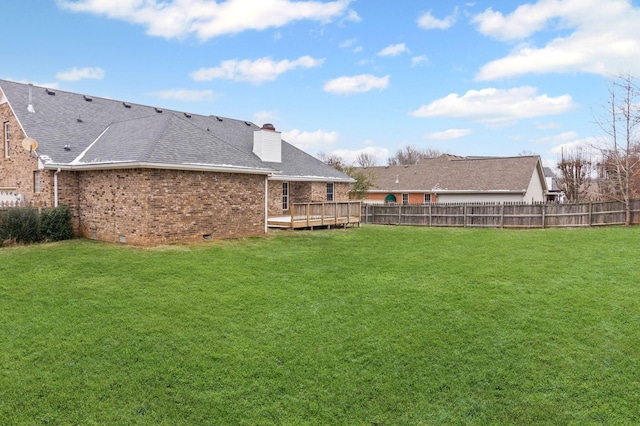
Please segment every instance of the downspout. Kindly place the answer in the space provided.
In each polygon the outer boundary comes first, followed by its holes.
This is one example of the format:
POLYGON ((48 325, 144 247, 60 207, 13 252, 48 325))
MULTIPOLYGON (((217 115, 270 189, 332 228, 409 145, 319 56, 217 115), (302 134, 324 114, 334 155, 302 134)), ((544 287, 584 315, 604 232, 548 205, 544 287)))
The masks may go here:
POLYGON ((61 170, 59 167, 54 173, 54 207, 58 207, 58 174, 61 170))
POLYGON ((264 233, 267 234, 268 232, 268 180, 269 176, 267 174, 265 177, 265 182, 264 213, 264 233))

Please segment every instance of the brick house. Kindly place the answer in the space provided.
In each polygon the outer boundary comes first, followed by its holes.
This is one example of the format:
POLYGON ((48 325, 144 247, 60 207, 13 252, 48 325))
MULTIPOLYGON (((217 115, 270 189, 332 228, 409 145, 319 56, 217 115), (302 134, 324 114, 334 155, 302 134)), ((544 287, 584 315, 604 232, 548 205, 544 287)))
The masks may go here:
POLYGON ((149 245, 262 235, 267 233, 268 216, 287 214, 292 203, 348 200, 350 178, 281 139, 281 134, 271 125, 258 126, 247 121, 188 113, 0 80, 0 121, 4 124, 0 151, 0 202, 21 201, 40 206, 68 205, 72 212, 74 228, 78 236, 137 245, 149 245))
POLYGON ((418 165, 369 167, 361 170, 370 176, 373 184, 364 198, 364 203, 400 203, 404 204, 485 202, 492 203, 526 203, 547 201, 549 194, 540 156, 494 157, 462 157, 447 154, 434 158, 423 158, 418 165))

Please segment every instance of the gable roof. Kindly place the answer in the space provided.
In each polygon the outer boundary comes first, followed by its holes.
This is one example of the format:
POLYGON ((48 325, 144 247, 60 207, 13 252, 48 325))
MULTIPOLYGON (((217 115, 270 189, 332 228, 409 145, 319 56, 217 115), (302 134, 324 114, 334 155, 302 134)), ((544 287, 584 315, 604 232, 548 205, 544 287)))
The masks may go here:
POLYGON ((371 167, 362 170, 370 174, 374 183, 370 190, 372 192, 429 192, 442 193, 446 192, 525 193, 531 181, 533 174, 537 169, 544 189, 546 187, 544 180, 540 158, 536 156, 502 157, 459 157, 445 154, 439 157, 421 159, 419 164, 404 166, 393 166, 371 167))
POLYGON ((282 140, 282 163, 266 163, 253 153, 253 133, 261 128, 252 123, 224 117, 199 115, 58 90, 47 89, 22 83, 0 80, 0 89, 27 136, 39 142, 36 151, 45 168, 82 169, 146 167, 225 171, 287 176, 292 179, 300 178, 314 180, 352 181, 349 177, 282 140), (28 112, 29 104, 35 112, 28 112))

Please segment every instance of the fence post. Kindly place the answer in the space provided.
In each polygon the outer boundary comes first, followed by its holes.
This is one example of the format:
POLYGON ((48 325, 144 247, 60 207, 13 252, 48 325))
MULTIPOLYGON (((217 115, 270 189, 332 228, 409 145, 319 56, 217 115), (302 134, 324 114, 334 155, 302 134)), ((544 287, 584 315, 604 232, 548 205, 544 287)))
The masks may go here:
POLYGON ((466 228, 467 224, 467 204, 463 205, 463 228, 466 228))
POLYGON ((432 227, 432 204, 430 204, 428 205, 429 209, 428 208, 429 215, 429 227, 432 227))
POLYGON ((592 203, 590 200, 589 205, 589 213, 588 217, 589 223, 589 227, 593 226, 592 225, 592 203))
POLYGON ((546 210, 546 204, 542 204, 542 226, 543 230, 545 228, 546 210))
POLYGON ((504 226, 504 203, 501 204, 500 228, 502 229, 504 226))

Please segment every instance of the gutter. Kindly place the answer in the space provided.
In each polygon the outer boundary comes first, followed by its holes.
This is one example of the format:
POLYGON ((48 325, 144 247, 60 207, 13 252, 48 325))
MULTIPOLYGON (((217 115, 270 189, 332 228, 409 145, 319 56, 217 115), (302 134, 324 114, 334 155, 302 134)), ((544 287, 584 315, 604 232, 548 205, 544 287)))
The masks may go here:
POLYGON ((96 163, 74 164, 63 164, 49 163, 44 165, 44 169, 53 170, 77 171, 128 169, 157 169, 216 172, 231 173, 255 174, 268 176, 277 172, 271 169, 260 169, 243 167, 215 166, 187 164, 171 164, 159 163, 137 162, 122 162, 118 163, 96 163))
POLYGON ((59 167, 54 173, 54 207, 58 207, 59 200, 58 193, 58 172, 59 174, 61 170, 59 167))
POLYGON ((324 182, 347 183, 354 183, 357 181, 355 179, 349 178, 348 179, 331 177, 313 176, 277 175, 279 176, 271 176, 270 179, 276 181, 287 181, 310 182, 324 182))

